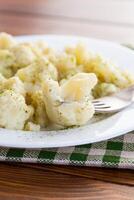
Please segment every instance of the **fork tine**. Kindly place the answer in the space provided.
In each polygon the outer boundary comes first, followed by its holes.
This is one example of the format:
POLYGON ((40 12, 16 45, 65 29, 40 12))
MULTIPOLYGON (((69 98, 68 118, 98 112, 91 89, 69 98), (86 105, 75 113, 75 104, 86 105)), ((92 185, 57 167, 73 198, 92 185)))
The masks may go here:
POLYGON ((112 108, 110 106, 95 106, 96 109, 103 109, 112 108))
POLYGON ((97 100, 92 100, 92 103, 99 103, 101 101, 97 100))
POLYGON ((100 101, 101 100, 93 100, 92 102, 96 110, 97 109, 103 109, 112 108, 110 106, 105 103, 100 101))
POLYGON ((101 103, 94 103, 93 101, 94 106, 102 106, 106 104, 99 102, 101 103))
POLYGON ((110 113, 111 111, 107 109, 95 109, 95 113, 110 113))

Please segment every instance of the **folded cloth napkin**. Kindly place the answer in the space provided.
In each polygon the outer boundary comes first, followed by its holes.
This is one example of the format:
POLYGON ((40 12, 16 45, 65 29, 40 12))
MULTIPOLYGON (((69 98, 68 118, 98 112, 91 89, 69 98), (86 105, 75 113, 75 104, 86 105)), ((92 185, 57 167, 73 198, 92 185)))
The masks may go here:
POLYGON ((33 150, 27 149, 5 148, 0 148, 0 161, 12 161, 23 162, 36 163, 57 164, 72 165, 87 166, 104 167, 123 168, 134 169, 134 132, 131 132, 116 138, 101 142, 94 143, 92 144, 83 145, 72 147, 56 148, 52 148, 33 150))
MULTIPOLYGON (((56 164, 73 165, 84 166, 107 167, 117 168, 121 168, 134 169, 134 131, 121 136, 106 141, 83 145, 72 147, 42 149, 32 150, 27 149, 5 148, 0 148, 0 161, 11 161, 22 162, 37 163, 56 164)), ((128 47, 132 49, 134 49, 132 45, 125 45, 128 47)))

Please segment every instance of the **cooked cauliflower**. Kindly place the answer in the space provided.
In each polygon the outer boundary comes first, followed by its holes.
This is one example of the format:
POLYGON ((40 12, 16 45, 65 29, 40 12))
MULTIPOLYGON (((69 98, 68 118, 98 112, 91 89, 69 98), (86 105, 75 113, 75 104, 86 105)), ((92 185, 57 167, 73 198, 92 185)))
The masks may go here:
POLYGON ((47 43, 43 40, 38 40, 40 41, 37 41, 33 44, 42 52, 49 50, 47 49, 49 48, 47 43))
POLYGON ((6 33, 0 33, 0 49, 8 49, 15 45, 16 43, 15 39, 10 35, 6 33))
POLYGON ((91 91, 94 87, 96 85, 97 81, 96 75, 92 73, 86 74, 88 73, 78 73, 72 77, 67 81, 61 85, 61 94, 63 99, 68 100, 80 101, 85 100, 85 99, 90 97, 92 100, 91 91))
POLYGON ((134 82, 134 77, 133 79, 131 78, 128 79, 126 73, 124 73, 118 68, 114 65, 112 63, 108 62, 101 57, 102 56, 96 55, 98 56, 94 55, 96 56, 90 58, 86 63, 84 67, 84 71, 90 73, 95 73, 97 77, 100 82, 109 83, 111 83, 115 85, 120 88, 128 87, 130 85, 134 82))
POLYGON ((114 85, 115 84, 107 83, 100 83, 98 84, 97 84, 95 88, 93 90, 93 95, 96 99, 97 98, 110 95, 119 91, 119 88, 114 85))
POLYGON ((112 94, 123 88, 127 87, 130 85, 134 84, 134 77, 133 75, 121 70, 112 63, 106 60, 101 56, 89 51, 87 47, 81 43, 67 47, 62 51, 52 48, 44 41, 30 41, 18 42, 11 36, 5 33, 1 33, 0 36, 0 127, 12 129, 16 129, 34 131, 38 131, 41 129, 62 129, 67 127, 83 125, 87 123, 94 113, 94 107, 92 103, 92 99, 112 94))
POLYGON ((0 50, 0 73, 1 73, 7 78, 13 76, 13 72, 12 68, 11 68, 14 62, 14 55, 8 50, 0 50))
POLYGON ((58 76, 57 70, 56 69, 47 59, 44 58, 40 59, 35 62, 27 67, 21 69, 17 71, 16 77, 17 76, 24 82, 30 82, 32 83, 41 82, 41 80, 47 78, 45 77, 50 77, 55 80, 57 80, 58 76))
POLYGON ((55 65, 56 65, 57 59, 58 52, 57 54, 56 50, 53 49, 49 47, 43 50, 43 54, 46 58, 47 56, 47 59, 55 65))
POLYGON ((12 66, 14 64, 15 58, 13 54, 8 50, 0 50, 0 68, 6 68, 12 66))
POLYGON ((13 77, 5 80, 3 80, 3 81, 0 85, 0 92, 2 92, 6 90, 11 90, 15 92, 16 93, 23 94, 21 95, 25 96, 25 92, 26 94, 23 82, 17 77, 13 77))
POLYGON ((74 55, 69 55, 65 53, 61 54, 57 57, 57 59, 56 66, 58 71, 60 80, 67 77, 67 76, 71 74, 76 73, 75 71, 78 69, 76 65, 76 59, 74 55))
POLYGON ((92 55, 91 52, 89 52, 85 45, 83 43, 79 43, 74 47, 66 47, 65 49, 66 53, 70 55, 74 55, 76 59, 76 61, 78 65, 85 64, 91 56, 92 55))
POLYGON ((15 57, 14 68, 16 70, 27 66, 34 62, 36 60, 36 56, 32 51, 30 47, 25 45, 18 44, 14 46, 13 46, 10 51, 11 51, 11 52, 14 56, 15 57))
POLYGON ((44 99, 46 107, 46 111, 50 120, 51 121, 56 124, 57 124, 61 125, 65 127, 77 125, 82 125, 84 124, 93 116, 94 112, 94 107, 90 100, 90 94, 91 90, 95 85, 97 82, 96 75, 92 74, 79 73, 62 86, 60 87, 57 82, 49 79, 49 80, 44 81, 43 90, 44 88, 44 99))
POLYGON ((40 125, 36 124, 35 124, 32 122, 28 122, 25 127, 25 130, 28 131, 40 131, 40 125))
POLYGON ((0 84, 2 84, 6 79, 0 72, 0 84))
POLYGON ((34 114, 33 119, 35 123, 40 125, 42 127, 40 128, 45 128, 48 124, 48 119, 46 111, 45 103, 44 102, 44 98, 42 92, 43 91, 37 91, 32 93, 31 92, 30 98, 31 98, 30 102, 32 106, 33 106, 35 111, 34 114))
POLYGON ((31 106, 27 106, 25 102, 25 100, 23 96, 10 90, 7 90, 0 94, 0 127, 3 127, 9 129, 22 130, 24 127, 25 123, 33 114, 33 109, 31 106))

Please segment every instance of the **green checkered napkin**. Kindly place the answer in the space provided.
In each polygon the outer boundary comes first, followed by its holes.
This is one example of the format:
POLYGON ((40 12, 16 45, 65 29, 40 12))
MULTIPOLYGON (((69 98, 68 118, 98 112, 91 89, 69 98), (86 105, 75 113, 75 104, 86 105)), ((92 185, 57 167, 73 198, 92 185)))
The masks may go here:
MULTIPOLYGON (((76 146, 72 147, 41 149, 36 150, 8 148, 0 148, 0 161, 10 161, 23 162, 36 163, 57 164, 71 165, 86 166, 106 167, 123 168, 134 169, 134 131, 133 131, 122 136, 102 142, 95 143, 91 144, 76 146)), ((129 45, 126 45, 130 48, 133 48, 129 45)))
POLYGON ((134 132, 129 132, 131 133, 128 133, 123 136, 108 140, 107 141, 90 144, 71 147, 59 148, 52 148, 33 150, 26 149, 22 149, 0 148, 0 160, 3 161, 14 161, 21 162, 38 163, 55 164, 74 165, 87 166, 106 167, 125 168, 134 169, 134 132))
POLYGON ((57 148, 37 149, 39 150, 22 149, 0 148, 0 160, 3 161, 13 161, 20 162, 39 163, 55 164, 72 165, 89 166, 104 167, 108 167, 125 168, 134 169, 134 132, 129 132, 131 133, 128 133, 123 136, 112 139, 102 142, 98 142, 93 144, 89 144, 71 147, 57 148))

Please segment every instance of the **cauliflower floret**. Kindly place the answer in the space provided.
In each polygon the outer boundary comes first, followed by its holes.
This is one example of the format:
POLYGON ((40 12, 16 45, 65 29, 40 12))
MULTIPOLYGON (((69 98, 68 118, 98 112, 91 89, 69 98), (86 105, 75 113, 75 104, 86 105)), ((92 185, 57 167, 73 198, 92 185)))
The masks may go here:
POLYGON ((76 46, 75 51, 76 59, 78 64, 84 64, 90 57, 89 51, 88 50, 86 46, 82 43, 78 43, 76 46))
POLYGON ((37 73, 37 65, 34 63, 24 68, 18 70, 16 74, 16 77, 17 75, 20 79, 21 80, 24 82, 34 83, 36 79, 37 73))
POLYGON ((94 113, 94 108, 91 102, 77 102, 73 101, 73 102, 62 103, 61 105, 57 106, 57 107, 52 105, 51 102, 48 102, 47 113, 49 117, 52 122, 63 126, 66 127, 77 125, 77 126, 86 124, 89 119, 92 118, 92 117, 94 113))
POLYGON ((124 72, 120 70, 120 69, 115 66, 114 65, 112 71, 111 75, 112 79, 111 77, 112 81, 110 82, 112 83, 116 86, 122 89, 128 87, 134 83, 134 77, 133 79, 131 75, 129 76, 127 72, 124 72))
POLYGON ((34 54, 29 46, 21 44, 17 44, 19 45, 14 45, 16 46, 12 47, 10 51, 12 52, 15 58, 14 69, 14 70, 18 70, 17 69, 25 67, 29 65, 35 61, 36 59, 36 55, 34 54))
POLYGON ((110 95, 119 91, 119 88, 114 85, 115 84, 107 83, 98 83, 94 89, 93 91, 93 95, 96 99, 97 98, 110 95))
POLYGON ((111 83, 120 88, 122 88, 130 86, 134 81, 134 79, 130 78, 128 78, 127 73, 125 73, 123 72, 112 63, 109 62, 103 59, 101 56, 97 55, 92 57, 86 62, 86 64, 84 66, 84 71, 90 73, 95 73, 97 77, 100 82, 111 83))
POLYGON ((0 74, 1 72, 3 76, 7 78, 9 78, 13 76, 13 72, 11 68, 5 68, 1 70, 0 69, 0 74))
POLYGON ((46 113, 46 109, 44 101, 44 97, 43 96, 42 91, 35 91, 37 92, 33 92, 30 96, 30 100, 31 98, 30 102, 34 108, 35 112, 34 113, 33 119, 35 123, 39 124, 41 127, 42 128, 46 127, 48 124, 48 118, 46 113))
POLYGON ((95 55, 94 57, 90 58, 86 64, 85 65, 84 71, 90 73, 91 73, 91 72, 96 74, 99 80, 99 81, 104 82, 108 82, 108 83, 112 81, 111 78, 111 70, 108 66, 106 62, 101 58, 103 57, 101 57, 97 55, 97 56, 95 55))
POLYGON ((39 40, 34 43, 34 44, 36 47, 37 48, 42 52, 46 51, 48 48, 48 44, 43 40, 39 40))
POLYGON ((24 47, 26 47, 29 51, 30 49, 30 53, 31 51, 33 56, 33 53, 35 57, 35 61, 37 57, 38 58, 39 56, 39 58, 43 56, 43 54, 41 50, 36 44, 37 43, 29 42, 22 42, 24 43, 20 43, 19 46, 24 47))
POLYGON ((55 65, 55 64, 57 60, 57 51, 54 49, 48 46, 48 44, 43 40, 38 40, 40 41, 36 41, 35 43, 32 43, 31 48, 34 53, 38 56, 41 56, 46 58, 55 65))
POLYGON ((56 66, 59 74, 59 78, 61 79, 65 78, 70 74, 76 73, 77 70, 76 65, 76 59, 74 55, 69 55, 65 53, 62 54, 61 53, 58 57, 57 55, 57 59, 56 66))
POLYGON ((24 42, 20 44, 24 46, 25 46, 31 49, 34 54, 38 57, 44 56, 43 55, 45 50, 46 51, 48 48, 48 46, 44 40, 38 40, 40 41, 30 42, 24 42))
POLYGON ((13 54, 8 50, 0 50, 0 67, 2 68, 6 68, 12 66, 15 60, 15 58, 13 54))
POLYGON ((33 109, 31 106, 27 106, 25 102, 25 100, 23 96, 19 94, 9 90, 7 90, 2 93, 1 92, 0 99, 0 126, 9 129, 22 130, 24 127, 25 123, 33 114, 33 109))
POLYGON ((1 33, 0 36, 0 49, 8 49, 15 45, 16 43, 16 42, 12 36, 6 33, 1 33))
POLYGON ((36 124, 35 124, 32 122, 28 122, 25 127, 25 130, 28 131, 40 131, 40 125, 36 124))
POLYGON ((50 77, 55 80, 57 80, 58 74, 56 69, 53 64, 50 63, 47 59, 43 58, 36 61, 36 62, 30 65, 29 66, 22 69, 18 70, 16 76, 18 76, 22 81, 27 82, 35 83, 37 82, 41 82, 41 80, 47 78, 45 77, 50 77))
POLYGON ((66 51, 67 54, 70 54, 75 56, 76 60, 76 62, 78 65, 85 64, 92 54, 89 52, 86 46, 87 45, 82 44, 84 43, 79 43, 74 47, 66 47, 65 51, 66 51))
POLYGON ((6 79, 0 72, 0 84, 2 84, 6 79))
POLYGON ((91 91, 94 87, 96 85, 97 81, 96 75, 92 73, 88 74, 89 73, 78 73, 72 77, 62 85, 61 86, 61 94, 63 99, 78 101, 83 100, 88 97, 88 98, 91 97, 91 91))
POLYGON ((4 76, 8 78, 12 76, 13 74, 13 70, 12 72, 11 66, 13 65, 15 58, 14 60, 14 55, 8 50, 0 50, 0 71, 4 76))
POLYGON ((24 96, 25 96, 25 91, 23 82, 17 77, 14 77, 7 79, 1 83, 0 88, 0 92, 2 92, 6 90, 11 90, 15 92, 16 93, 18 93, 24 96))
POLYGON ((46 111, 51 122, 61 125, 65 127, 76 125, 82 125, 86 123, 93 116, 94 112, 94 107, 90 100, 90 96, 91 88, 93 88, 97 82, 97 80, 94 74, 89 74, 79 73, 62 86, 60 87, 57 82, 49 79, 50 80, 45 80, 43 85, 44 93, 44 99, 46 107, 46 111), (72 86, 73 89, 70 90, 71 83, 73 83, 72 86), (76 78, 76 82, 74 81, 76 78))
POLYGON ((44 49, 42 53, 43 53, 44 56, 48 58, 48 60, 54 64, 55 65, 57 61, 57 56, 58 54, 55 49, 49 47, 45 49, 44 49))

